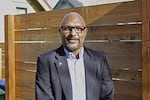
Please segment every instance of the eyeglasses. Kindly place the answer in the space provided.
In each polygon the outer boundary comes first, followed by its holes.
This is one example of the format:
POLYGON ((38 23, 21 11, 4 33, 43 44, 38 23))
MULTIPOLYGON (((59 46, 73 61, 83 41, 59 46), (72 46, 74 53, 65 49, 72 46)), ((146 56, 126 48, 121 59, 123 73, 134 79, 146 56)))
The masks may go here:
POLYGON ((76 33, 80 33, 84 30, 85 30, 86 27, 82 26, 61 26, 61 29, 65 32, 71 32, 72 30, 73 29, 74 29, 76 33))

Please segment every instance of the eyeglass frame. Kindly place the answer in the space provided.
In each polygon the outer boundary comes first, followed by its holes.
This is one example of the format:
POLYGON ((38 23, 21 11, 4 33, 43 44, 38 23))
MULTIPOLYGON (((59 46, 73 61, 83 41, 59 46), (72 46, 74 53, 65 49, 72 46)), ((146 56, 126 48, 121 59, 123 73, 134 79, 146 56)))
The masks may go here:
POLYGON ((67 25, 59 27, 65 32, 67 32, 67 33, 72 31, 74 29, 76 33, 81 33, 88 27, 84 26, 70 26, 67 25))

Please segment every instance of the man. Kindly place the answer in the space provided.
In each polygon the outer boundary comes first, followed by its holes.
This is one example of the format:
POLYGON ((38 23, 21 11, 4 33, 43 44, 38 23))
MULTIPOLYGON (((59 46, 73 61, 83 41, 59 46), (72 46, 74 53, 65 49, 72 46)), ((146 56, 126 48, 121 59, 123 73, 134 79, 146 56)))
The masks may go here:
POLYGON ((87 34, 87 28, 84 20, 82 16, 75 12, 71 12, 69 13, 63 17, 59 30, 62 41, 62 46, 57 49, 43 54, 38 57, 37 63, 36 84, 36 100, 113 100, 114 88, 113 82, 111 76, 109 67, 106 58, 103 54, 93 50, 89 49, 84 46, 84 41, 87 34))

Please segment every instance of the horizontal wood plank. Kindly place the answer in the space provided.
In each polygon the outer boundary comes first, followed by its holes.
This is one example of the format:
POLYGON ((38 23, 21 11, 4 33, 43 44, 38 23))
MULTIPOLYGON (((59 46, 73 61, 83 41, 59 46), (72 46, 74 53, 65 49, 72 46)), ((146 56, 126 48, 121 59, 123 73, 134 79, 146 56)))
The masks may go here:
POLYGON ((35 88, 28 87, 17 85, 16 86, 16 97, 23 98, 29 100, 27 99, 31 100, 35 100, 35 88))
POLYGON ((119 70, 111 69, 112 77, 117 79, 128 80, 138 81, 141 82, 142 78, 142 72, 137 70, 133 71, 134 70, 119 70))
POLYGON ((16 100, 35 100, 33 99, 28 99, 24 97, 20 97, 16 96, 16 100))
POLYGON ((137 96, 128 95, 120 94, 115 94, 114 99, 115 100, 142 100, 142 97, 137 95, 137 96))
MULTIPOLYGON (((88 27, 88 34, 86 40, 96 40, 100 39, 107 40, 119 40, 132 39, 141 40, 141 24, 136 24, 132 25, 118 25, 102 26, 92 26, 88 27)), ((58 30, 58 28, 52 28, 50 29, 33 30, 16 31, 15 34, 15 40, 18 41, 59 41, 61 40, 60 37, 58 30)))
POLYGON ((96 25, 94 24, 103 25, 108 25, 121 23, 136 22, 141 22, 141 0, 133 0, 135 1, 127 2, 123 3, 115 8, 104 16, 100 18, 91 24, 96 25))
POLYGON ((18 41, 60 41, 60 37, 59 33, 58 28, 50 28, 52 29, 47 29, 35 30, 31 30, 17 31, 15 33, 15 40, 18 41))
POLYGON ((109 56, 108 54, 108 59, 109 65, 113 68, 128 68, 132 70, 136 70, 141 69, 142 65, 141 67, 141 57, 126 56, 109 56))
POLYGON ((61 45, 58 43, 54 43, 54 42, 52 43, 28 43, 20 44, 16 44, 15 48, 16 52, 15 50, 16 54, 16 61, 25 62, 25 61, 28 62, 35 62, 37 59, 38 55, 43 54, 41 53, 47 52, 51 50, 53 50, 61 45))
POLYGON ((89 31, 87 35, 87 38, 85 39, 90 40, 95 40, 99 39, 108 40, 128 40, 126 39, 131 40, 129 39, 141 40, 141 24, 135 24, 133 25, 118 25, 102 26, 92 26, 88 28, 89 30, 87 31, 89 31))
MULTIPOLYGON (((116 97, 115 96, 116 99, 114 100, 120 100, 118 99, 117 99, 117 95, 118 97, 119 95, 125 97, 125 98, 130 97, 131 97, 131 100, 133 100, 133 98, 139 98, 136 100, 141 100, 141 96, 142 92, 141 91, 142 87, 141 86, 141 82, 137 82, 127 81, 115 81, 115 95, 116 97)), ((130 100, 130 98, 126 99, 129 100, 130 100)), ((123 100, 125 100, 124 98, 123 100)))
POLYGON ((90 41, 92 42, 85 42, 85 45, 90 48, 100 51, 104 52, 109 55, 110 54, 115 55, 113 56, 117 55, 116 56, 122 55, 131 56, 129 55, 139 56, 141 53, 141 42, 121 42, 117 41, 111 42, 94 42, 90 41))
POLYGON ((5 43, 0 43, 0 48, 4 49, 5 47, 5 43))
POLYGON ((26 70, 27 72, 27 70, 35 72, 36 68, 37 67, 36 62, 15 62, 16 70, 26 70))
POLYGON ((34 88, 35 84, 35 71, 31 70, 16 70, 16 85, 21 85, 26 87, 30 87, 34 88))

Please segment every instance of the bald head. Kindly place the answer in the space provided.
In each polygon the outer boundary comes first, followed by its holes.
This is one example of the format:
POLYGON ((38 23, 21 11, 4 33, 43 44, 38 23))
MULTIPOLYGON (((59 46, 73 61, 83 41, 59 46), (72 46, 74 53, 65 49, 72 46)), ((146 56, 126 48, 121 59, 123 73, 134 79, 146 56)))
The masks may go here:
MULTIPOLYGON (((79 13, 75 12, 71 12, 67 14, 63 17, 63 18, 61 22, 61 26, 65 25, 68 21, 74 21, 72 20, 76 21, 79 21, 82 26, 86 26, 84 19, 79 13)), ((77 26, 81 26, 79 25, 74 25, 77 26)))

